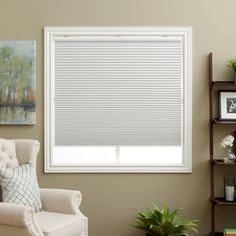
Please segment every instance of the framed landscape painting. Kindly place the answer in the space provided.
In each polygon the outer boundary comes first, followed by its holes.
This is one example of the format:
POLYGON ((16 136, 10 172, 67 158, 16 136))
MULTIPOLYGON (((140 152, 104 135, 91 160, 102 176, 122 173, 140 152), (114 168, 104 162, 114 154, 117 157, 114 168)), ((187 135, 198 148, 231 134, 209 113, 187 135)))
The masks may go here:
POLYGON ((0 41, 0 125, 31 125, 36 124, 36 114, 35 110, 36 102, 35 103, 36 95, 36 41, 0 41))

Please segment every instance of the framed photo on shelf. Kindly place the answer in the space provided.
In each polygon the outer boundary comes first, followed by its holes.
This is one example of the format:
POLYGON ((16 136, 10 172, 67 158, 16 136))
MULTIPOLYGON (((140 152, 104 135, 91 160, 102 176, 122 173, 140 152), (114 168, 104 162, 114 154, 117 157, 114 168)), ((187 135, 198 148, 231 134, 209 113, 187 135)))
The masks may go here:
POLYGON ((236 91, 219 91, 219 119, 222 120, 236 120, 236 91))

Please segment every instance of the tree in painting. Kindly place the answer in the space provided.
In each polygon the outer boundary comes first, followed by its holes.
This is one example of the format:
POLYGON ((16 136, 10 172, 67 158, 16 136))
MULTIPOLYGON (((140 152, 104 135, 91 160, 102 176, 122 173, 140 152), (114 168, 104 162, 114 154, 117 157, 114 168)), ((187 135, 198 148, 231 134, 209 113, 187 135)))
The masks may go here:
POLYGON ((0 43, 0 124, 35 124, 35 56, 35 42, 31 41, 5 41, 0 43))

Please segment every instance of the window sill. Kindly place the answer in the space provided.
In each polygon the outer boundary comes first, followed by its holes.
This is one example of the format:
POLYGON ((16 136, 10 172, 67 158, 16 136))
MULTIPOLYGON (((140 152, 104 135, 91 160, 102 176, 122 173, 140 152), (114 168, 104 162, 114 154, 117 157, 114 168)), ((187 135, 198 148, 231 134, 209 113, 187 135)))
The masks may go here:
POLYGON ((66 165, 60 166, 53 166, 45 165, 45 173, 191 173, 192 171, 191 164, 189 163, 185 165, 171 166, 99 166, 64 166, 66 165))

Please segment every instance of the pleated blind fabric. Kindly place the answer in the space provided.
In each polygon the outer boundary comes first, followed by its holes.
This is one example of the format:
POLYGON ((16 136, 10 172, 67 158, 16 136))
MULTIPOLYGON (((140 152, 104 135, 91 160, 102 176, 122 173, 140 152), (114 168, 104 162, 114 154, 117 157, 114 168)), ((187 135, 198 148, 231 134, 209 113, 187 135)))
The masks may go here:
POLYGON ((65 40, 54 40, 54 91, 55 127, 55 145, 181 145, 182 111, 183 101, 182 97, 183 83, 183 50, 181 40, 171 39, 171 37, 139 40, 122 38, 112 39, 83 40, 72 40, 65 36, 65 40))

